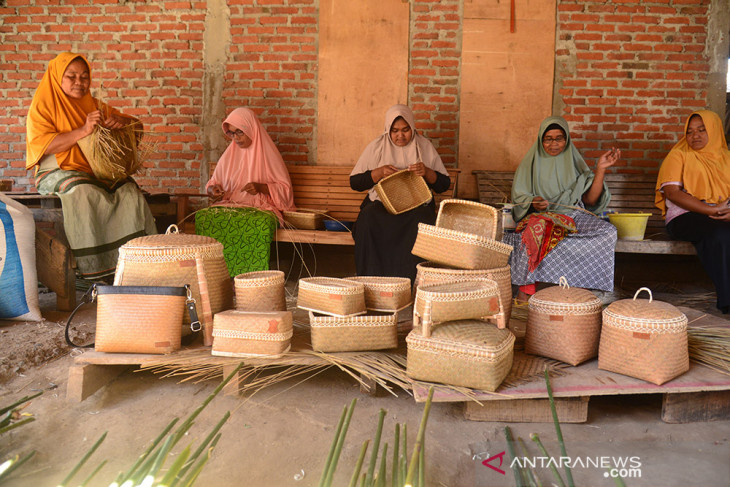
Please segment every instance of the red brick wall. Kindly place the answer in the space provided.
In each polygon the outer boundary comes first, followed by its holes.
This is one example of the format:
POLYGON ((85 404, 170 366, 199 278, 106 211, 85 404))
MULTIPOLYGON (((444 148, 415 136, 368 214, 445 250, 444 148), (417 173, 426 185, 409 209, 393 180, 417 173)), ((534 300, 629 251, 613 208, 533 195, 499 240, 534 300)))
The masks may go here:
POLYGON ((709 0, 658 0, 654 1, 622 0, 606 1, 560 0, 558 6, 558 26, 556 76, 559 105, 563 104, 562 113, 570 123, 577 144, 587 158, 595 158, 613 145, 622 149, 623 156, 619 172, 655 172, 665 155, 681 134, 686 117, 691 111, 706 107, 707 98, 709 62, 705 53, 709 0))

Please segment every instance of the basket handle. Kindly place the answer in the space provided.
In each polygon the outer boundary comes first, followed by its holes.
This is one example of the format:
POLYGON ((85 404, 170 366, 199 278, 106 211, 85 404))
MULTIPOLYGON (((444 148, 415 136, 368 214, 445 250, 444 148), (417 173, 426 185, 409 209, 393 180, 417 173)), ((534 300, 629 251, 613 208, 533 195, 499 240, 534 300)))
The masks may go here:
POLYGON ((650 289, 646 287, 641 287, 641 288, 637 290, 633 298, 635 301, 637 298, 637 297, 641 291, 645 290, 646 291, 649 293, 649 302, 651 303, 653 299, 652 293, 650 289))
POLYGON ((559 284, 563 289, 567 289, 570 287, 567 280, 565 276, 561 276, 559 279, 559 284))
POLYGON ((165 233, 166 235, 173 234, 178 234, 179 232, 179 230, 176 224, 171 224, 167 229, 165 233))

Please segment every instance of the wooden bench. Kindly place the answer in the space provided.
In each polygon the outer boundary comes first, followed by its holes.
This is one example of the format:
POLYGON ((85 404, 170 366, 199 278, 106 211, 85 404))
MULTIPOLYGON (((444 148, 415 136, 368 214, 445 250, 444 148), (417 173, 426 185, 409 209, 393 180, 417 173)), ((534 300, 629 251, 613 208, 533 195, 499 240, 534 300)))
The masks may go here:
MULTIPOLYGON (((696 255, 695 247, 689 242, 671 240, 666 232, 664 222, 659 209, 654 206, 654 200, 656 176, 633 174, 607 174, 605 180, 607 186, 612 196, 607 210, 626 213, 652 213, 648 220, 644 241, 618 240, 614 251, 624 253, 691 255, 696 255)), ((494 206, 509 202, 514 172, 477 170, 473 172, 477 179, 480 202, 494 206)))

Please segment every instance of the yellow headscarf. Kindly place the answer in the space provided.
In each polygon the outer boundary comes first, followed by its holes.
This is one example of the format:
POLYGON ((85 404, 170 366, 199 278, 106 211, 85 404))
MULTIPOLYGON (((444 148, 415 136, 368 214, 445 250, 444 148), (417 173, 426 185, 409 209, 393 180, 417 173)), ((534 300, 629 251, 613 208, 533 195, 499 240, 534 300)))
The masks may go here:
MULTIPOLYGON (((29 109, 26 125, 27 129, 26 143, 27 147, 26 168, 30 169, 41 160, 45 151, 54 138, 61 133, 67 133, 84 125, 87 114, 96 110, 102 105, 88 93, 80 99, 69 98, 63 91, 61 85, 63 76, 68 66, 73 60, 80 58, 90 67, 86 58, 82 55, 70 52, 63 52, 50 61, 47 69, 35 93, 29 109)), ((69 149, 56 154, 59 167, 64 170, 77 170, 93 174, 88 162, 76 143, 69 149)), ((104 106, 108 113, 120 113, 115 110, 104 106)))
POLYGON ((691 195, 708 203, 716 204, 726 200, 730 195, 730 155, 724 135, 722 123, 719 116, 714 112, 707 110, 701 110, 692 113, 685 123, 684 130, 685 134, 671 150, 662 163, 658 176, 655 197, 655 206, 662 210, 662 214, 666 214, 666 202, 664 193, 660 191, 662 184, 669 182, 681 182, 685 191, 691 195), (699 115, 704 123, 709 140, 706 146, 700 150, 695 150, 691 148, 686 140, 686 131, 690 120, 693 115, 699 115))

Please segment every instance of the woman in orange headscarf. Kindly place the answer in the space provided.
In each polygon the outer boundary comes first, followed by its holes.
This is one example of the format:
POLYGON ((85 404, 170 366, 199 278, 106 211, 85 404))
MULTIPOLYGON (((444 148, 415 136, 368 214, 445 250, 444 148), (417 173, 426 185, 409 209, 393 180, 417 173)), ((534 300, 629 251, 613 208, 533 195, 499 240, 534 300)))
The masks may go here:
POLYGON ((672 238, 692 242, 703 266, 715 284, 717 296, 717 307, 725 314, 730 310, 730 157, 720 117, 712 111, 702 110, 692 113, 685 124, 685 135, 673 148, 662 163, 657 180, 655 202, 665 217, 667 231, 672 238))
POLYGON ((224 253, 231 277, 241 273, 268 269, 270 249, 277 223, 282 221, 282 211, 295 209, 291 181, 283 159, 271 138, 263 127, 253 111, 247 108, 236 108, 222 123, 223 132, 232 141, 217 163, 213 176, 205 187, 215 206, 196 213, 196 232, 216 239, 224 245, 224 253))
POLYGON ((89 90, 91 83, 90 65, 83 55, 70 52, 63 52, 51 60, 31 102, 27 118, 27 144, 26 167, 35 170, 37 190, 43 194, 59 194, 63 209, 65 233, 76 260, 78 271, 82 277, 93 278, 113 274, 118 256, 117 248, 132 238, 156 232, 154 220, 141 192, 132 179, 125 179, 114 183, 97 179, 89 163, 76 142, 90 134, 98 124, 113 130, 137 121, 122 114, 92 97, 89 90))

